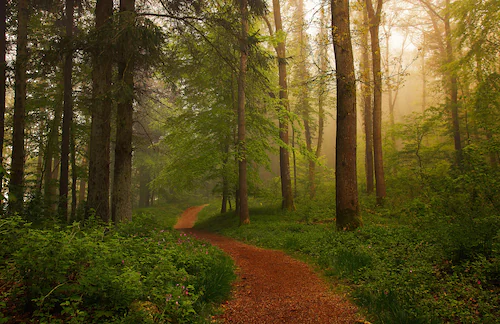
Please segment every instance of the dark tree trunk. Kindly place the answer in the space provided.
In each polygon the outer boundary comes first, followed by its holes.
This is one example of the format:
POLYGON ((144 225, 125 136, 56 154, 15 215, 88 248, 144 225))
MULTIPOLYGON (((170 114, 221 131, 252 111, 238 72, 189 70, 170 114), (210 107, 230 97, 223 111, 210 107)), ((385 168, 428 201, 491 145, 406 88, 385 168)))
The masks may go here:
POLYGON ((336 65, 337 95, 337 127, 336 150, 336 225, 338 230, 352 230, 362 225, 359 209, 356 167, 356 86, 350 29, 349 0, 332 0, 331 4, 332 16, 332 31, 336 65))
POLYGON ((3 212, 3 179, 5 171, 3 164, 3 156, 4 134, 4 124, 6 100, 6 12, 7 2, 4 0, 0 6, 0 51, 0 214, 4 213, 3 212))
POLYGON ((239 211, 240 225, 249 224, 250 222, 248 203, 247 174, 247 165, 246 146, 245 139, 246 135, 245 114, 245 96, 246 80, 248 53, 248 30, 249 26, 248 21, 248 4, 247 0, 239 0, 241 20, 240 51, 240 67, 238 81, 238 145, 239 163, 238 167, 239 171, 239 198, 238 205, 239 211))
POLYGON ((9 209, 10 213, 22 213, 23 209, 24 189, 24 161, 25 157, 24 142, 25 114, 26 103, 27 65, 28 61, 27 40, 27 30, 29 17, 28 0, 18 0, 18 17, 16 61, 15 66, 15 95, 13 124, 12 147, 12 155, 11 170, 9 190, 9 209))
POLYGON ((382 6, 382 0, 377 0, 377 6, 376 11, 373 7, 371 0, 366 0, 366 4, 370 23, 371 48, 372 56, 372 69, 374 84, 373 124, 373 137, 374 159, 375 172, 376 188, 377 204, 382 205, 386 195, 386 190, 384 170, 383 160, 382 139, 382 84, 381 57, 379 39, 379 29, 382 6))
POLYGON ((143 208, 148 207, 149 207, 150 199, 150 188, 149 190, 150 175, 149 170, 145 167, 144 166, 139 169, 140 182, 139 183, 139 207, 143 208))
POLYGON ((68 197, 69 175, 69 160, 70 150, 71 128, 73 121, 72 79, 73 57, 72 41, 74 0, 66 0, 66 37, 69 45, 65 56, 63 69, 64 87, 64 100, 63 113, 64 113, 62 129, 61 152, 61 163, 59 187, 59 215, 64 220, 68 220, 68 197))
MULTIPOLYGON (((92 101, 92 120, 90 142, 89 174, 88 187, 87 215, 94 213, 105 222, 110 222, 109 198, 110 176, 110 143, 111 121, 111 108, 113 103, 111 96, 112 72, 112 58, 110 49, 107 48, 106 41, 100 41, 94 50, 93 56, 92 79, 93 86, 92 101)), ((112 26, 111 21, 113 6, 113 0, 97 0, 96 7, 96 23, 95 27, 99 40, 109 38, 112 26)))
MULTIPOLYGON (((293 210, 295 209, 291 183, 290 166, 290 161, 288 148, 289 142, 289 107, 287 82, 286 53, 286 47, 284 39, 276 45, 276 51, 278 59, 279 83, 280 89, 279 94, 281 110, 278 114, 279 124, 279 136, 283 144, 280 148, 279 154, 280 158, 280 172, 282 199, 282 208, 288 210, 293 210)), ((275 25, 277 33, 283 31, 281 16, 281 12, 279 0, 273 0, 273 9, 275 25)))
POLYGON ((363 10, 364 29, 361 37, 362 47, 362 59, 361 63, 362 69, 361 73, 364 114, 365 144, 365 159, 366 181, 366 190, 370 195, 374 190, 374 172, 373 149, 373 120, 372 101, 370 81, 370 66, 369 49, 368 32, 369 24, 367 11, 363 10))
POLYGON ((120 0, 120 15, 121 35, 119 39, 121 52, 118 67, 118 73, 121 92, 117 108, 115 157, 113 190, 112 201, 112 218, 115 223, 132 220, 132 214, 131 177, 132 171, 132 136, 133 124, 134 74, 134 52, 132 40, 132 30, 135 24, 135 0, 120 0))

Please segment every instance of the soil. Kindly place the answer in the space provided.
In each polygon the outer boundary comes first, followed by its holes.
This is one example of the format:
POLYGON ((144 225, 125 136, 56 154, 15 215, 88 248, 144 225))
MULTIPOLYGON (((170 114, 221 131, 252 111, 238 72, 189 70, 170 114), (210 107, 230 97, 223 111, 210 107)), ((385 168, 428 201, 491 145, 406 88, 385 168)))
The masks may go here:
POLYGON ((215 319, 225 323, 322 323, 365 323, 357 312, 356 307, 344 296, 333 293, 328 284, 317 275, 309 265, 294 259, 280 251, 264 249, 248 245, 226 237, 211 233, 190 229, 194 225, 198 212, 206 206, 190 207, 182 214, 174 228, 181 229, 197 238, 206 240, 223 250, 233 258, 237 267, 238 278, 233 285, 232 298, 222 305, 224 312, 215 319))

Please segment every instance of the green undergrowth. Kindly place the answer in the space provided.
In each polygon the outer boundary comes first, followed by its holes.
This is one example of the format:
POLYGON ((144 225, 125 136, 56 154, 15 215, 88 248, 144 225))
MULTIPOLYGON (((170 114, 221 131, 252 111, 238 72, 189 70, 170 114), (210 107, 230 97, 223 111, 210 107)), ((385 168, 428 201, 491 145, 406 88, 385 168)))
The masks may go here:
POLYGON ((19 218, 0 218, 1 282, 0 323, 12 321, 16 318, 24 318, 23 322, 44 323, 202 323, 210 321, 210 314, 215 311, 215 305, 228 298, 234 277, 234 265, 231 259, 216 248, 203 241, 195 240, 185 234, 171 229, 181 211, 181 207, 165 208, 144 209, 135 214, 133 221, 115 228, 90 220, 83 224, 77 223, 67 227, 46 229, 34 228, 19 218))
MULTIPOLYGON (((251 224, 239 227, 237 215, 233 212, 220 215, 215 208, 205 210, 200 216, 196 227, 219 233, 252 244, 268 248, 281 249, 293 254, 298 253, 314 263, 328 276, 349 286, 353 299, 363 310, 371 321, 378 323, 498 323, 500 299, 500 237, 498 217, 470 217, 466 219, 440 215, 418 200, 409 201, 401 208, 363 208, 364 226, 352 232, 335 231, 333 201, 327 198, 298 203, 296 212, 284 212, 275 207, 263 206, 255 200, 251 209, 251 224)), ((369 198, 365 197, 362 206, 374 206, 369 198)))

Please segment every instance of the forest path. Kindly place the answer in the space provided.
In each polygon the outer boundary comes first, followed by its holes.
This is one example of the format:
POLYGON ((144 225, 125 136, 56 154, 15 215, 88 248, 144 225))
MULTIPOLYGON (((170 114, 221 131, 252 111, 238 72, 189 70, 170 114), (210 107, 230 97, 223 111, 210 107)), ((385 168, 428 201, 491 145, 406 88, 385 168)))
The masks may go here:
POLYGON ((182 214, 174 228, 181 229, 199 239, 206 240, 224 251, 232 257, 236 263, 238 279, 233 285, 232 298, 223 305, 224 313, 216 318, 225 323, 243 323, 247 324, 256 323, 260 324, 265 323, 364 323, 356 312, 356 308, 343 296, 334 294, 328 287, 327 283, 318 277, 309 265, 294 259, 280 251, 263 249, 242 243, 220 235, 191 229, 195 222, 198 214, 205 206, 190 207, 182 214))

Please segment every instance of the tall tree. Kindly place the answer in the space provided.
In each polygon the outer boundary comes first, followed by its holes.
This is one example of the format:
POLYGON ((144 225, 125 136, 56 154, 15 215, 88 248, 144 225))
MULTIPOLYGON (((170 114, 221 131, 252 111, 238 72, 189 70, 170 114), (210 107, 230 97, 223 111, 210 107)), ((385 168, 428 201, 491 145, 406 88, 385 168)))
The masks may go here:
POLYGON ((248 36, 249 24, 248 20, 249 16, 248 9, 248 0, 239 0, 239 7, 241 23, 240 46, 240 59, 238 81, 238 170, 239 174, 238 189, 238 209, 240 221, 240 225, 249 224, 250 222, 248 203, 247 172, 247 158, 245 138, 246 134, 245 115, 245 93, 248 53, 248 36))
POLYGON ((133 120, 134 78, 134 50, 133 37, 135 21, 135 0, 120 0, 120 18, 119 16, 120 35, 118 39, 119 45, 119 60, 118 64, 119 94, 117 109, 115 157, 114 170, 112 200, 112 219, 115 223, 132 220, 132 203, 131 188, 132 184, 131 180, 132 174, 132 142, 133 120))
POLYGON ((448 93, 447 102, 451 112, 452 128, 454 145, 456 156, 456 163, 460 166, 463 158, 460 128, 458 93, 458 75, 456 69, 451 65, 454 61, 454 52, 453 39, 450 14, 451 8, 450 0, 445 0, 442 8, 444 14, 440 13, 438 8, 434 4, 427 0, 419 0, 426 8, 431 19, 435 34, 438 38, 438 46, 440 54, 442 58, 442 66, 444 73, 445 83, 448 93), (440 21, 444 26, 444 37, 442 34, 437 22, 440 21))
POLYGON ((366 10, 363 10, 363 26, 361 36, 361 48, 362 52, 361 67, 361 79, 362 85, 363 107, 365 138, 365 159, 366 187, 367 193, 372 193, 374 189, 374 172, 373 149, 373 122, 372 99, 372 89, 370 80, 370 60, 369 35, 368 37, 369 28, 368 14, 366 10))
POLYGON ((10 213, 22 213, 23 209, 24 189, 24 161, 25 157, 24 140, 25 115, 26 103, 27 67, 28 60, 27 39, 27 34, 29 15, 28 0, 18 0, 18 7, 17 47, 16 55, 15 72, 15 95, 13 124, 12 147, 12 153, 11 172, 9 188, 9 209, 10 213))
MULTIPOLYGON (((62 134, 61 147, 60 173, 59 190, 59 214, 65 221, 68 217, 68 196, 69 174, 69 163, 70 147, 71 131, 73 120, 72 76, 73 64, 73 48, 72 44, 73 26, 74 4, 74 0, 66 0, 65 16, 66 20, 66 42, 67 46, 64 61, 63 71, 64 97, 62 134)), ((74 191, 72 195, 76 195, 74 191)))
MULTIPOLYGON (((294 210, 295 208, 293 198, 290 171, 290 162, 288 144, 289 146, 289 110, 290 112, 288 97, 287 74, 286 49, 285 40, 282 23, 280 3, 279 0, 273 0, 273 10, 276 32, 279 40, 277 46, 275 47, 278 61, 279 81, 280 91, 279 89, 279 94, 281 110, 278 115, 279 121, 279 136, 283 144, 280 148, 280 171, 282 200, 282 208, 288 210, 294 210)), ((270 32, 272 33, 272 29, 269 25, 270 32)))
POLYGON ((112 100, 111 95, 112 73, 112 55, 108 44, 112 30, 112 24, 111 20, 113 8, 113 0, 97 0, 95 12, 95 21, 96 37, 93 51, 92 82, 93 86, 91 116, 92 120, 90 140, 90 147, 88 191, 87 214, 93 212, 105 222, 110 220, 109 202, 110 170, 110 148, 111 114, 112 100))
POLYGON ((334 47, 336 67, 337 97, 337 126, 336 149, 336 225, 338 230, 352 230, 362 225, 359 209, 356 167, 356 85, 350 28, 349 5, 349 0, 331 0, 333 43, 334 47))
MULTIPOLYGON (((0 7, 0 75, 0 193, 4 192, 3 191, 3 179, 5 171, 3 165, 3 155, 4 133, 4 123, 6 100, 6 17, 7 1, 3 1, 0 7)), ((3 198, 0 200, 0 206, 3 206, 3 198)))
POLYGON ((386 190, 384 170, 383 160, 382 139, 382 82, 381 59, 379 33, 379 29, 381 18, 383 0, 377 0, 377 7, 374 8, 371 0, 366 0, 366 9, 368 13, 372 56, 372 69, 374 89, 373 106, 373 137, 374 159, 375 172, 376 188, 377 204, 382 205, 385 197, 386 197, 386 190))
MULTIPOLYGON (((7 66, 6 57, 7 47, 6 30, 7 8, 7 1, 3 1, 0 7, 0 52, 0 193, 4 192, 3 191, 3 179, 5 171, 3 164, 3 145, 5 134, 5 100, 6 74, 7 66)), ((0 206, 3 206, 3 197, 0 201, 0 206)))
MULTIPOLYGON (((320 10, 320 29, 318 37, 319 37, 319 65, 320 79, 318 91, 318 117, 317 142, 315 152, 315 158, 318 159, 321 155, 323 142, 325 118, 325 103, 327 96, 327 91, 328 93, 326 78, 328 66, 328 54, 327 50, 328 42, 328 37, 327 24, 324 5, 323 3, 320 10)), ((309 163, 310 187, 310 196, 314 197, 316 193, 315 179, 316 173, 316 160, 311 159, 309 163)))

